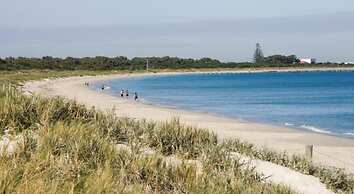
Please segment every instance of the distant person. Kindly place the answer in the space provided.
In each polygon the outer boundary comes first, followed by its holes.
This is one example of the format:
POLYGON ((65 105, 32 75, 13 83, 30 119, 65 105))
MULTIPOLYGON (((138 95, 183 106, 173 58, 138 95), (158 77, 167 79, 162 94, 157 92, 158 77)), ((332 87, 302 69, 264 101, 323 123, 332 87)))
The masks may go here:
POLYGON ((129 93, 127 89, 125 92, 126 97, 129 97, 129 93))
POLYGON ((120 93, 120 95, 123 99, 124 95, 124 90, 121 90, 120 93))
POLYGON ((134 100, 137 101, 138 99, 138 95, 136 91, 134 94, 134 100))

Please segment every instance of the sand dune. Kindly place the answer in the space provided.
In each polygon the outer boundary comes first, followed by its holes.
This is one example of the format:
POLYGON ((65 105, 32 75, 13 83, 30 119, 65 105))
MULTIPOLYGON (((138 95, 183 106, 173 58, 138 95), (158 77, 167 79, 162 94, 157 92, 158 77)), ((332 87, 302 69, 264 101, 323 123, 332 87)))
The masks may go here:
POLYGON ((115 112, 118 116, 159 121, 165 121, 176 117, 180 118, 183 123, 201 128, 205 128, 217 134, 220 139, 237 138, 248 141, 255 144, 260 147, 264 146, 279 151, 285 151, 291 154, 303 154, 305 151, 305 145, 310 144, 314 145, 314 162, 329 166, 333 166, 346 169, 344 170, 354 173, 354 140, 317 133, 300 131, 289 128, 258 123, 249 122, 241 120, 227 118, 206 113, 200 113, 188 111, 154 106, 123 99, 119 97, 110 96, 102 92, 96 92, 88 89, 83 82, 90 82, 88 83, 116 78, 124 78, 134 76, 158 76, 162 74, 176 74, 174 73, 167 73, 149 74, 145 73, 143 74, 125 74, 104 76, 88 77, 75 77, 31 82, 25 83, 24 90, 46 96, 62 96, 67 98, 76 100, 89 106, 94 106, 99 109, 104 110, 110 110, 115 109, 115 112))

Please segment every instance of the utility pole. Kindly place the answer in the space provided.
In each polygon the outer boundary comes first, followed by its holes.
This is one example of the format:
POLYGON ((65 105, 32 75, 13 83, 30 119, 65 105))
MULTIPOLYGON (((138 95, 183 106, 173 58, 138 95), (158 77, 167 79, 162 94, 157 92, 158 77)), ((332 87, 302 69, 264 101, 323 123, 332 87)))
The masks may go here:
POLYGON ((146 59, 146 71, 149 71, 149 59, 146 59))

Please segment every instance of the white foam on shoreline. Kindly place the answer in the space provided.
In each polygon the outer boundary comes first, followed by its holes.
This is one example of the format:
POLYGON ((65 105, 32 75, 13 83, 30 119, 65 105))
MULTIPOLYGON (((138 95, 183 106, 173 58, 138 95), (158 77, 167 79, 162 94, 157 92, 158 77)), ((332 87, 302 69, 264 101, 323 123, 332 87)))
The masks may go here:
POLYGON ((344 135, 353 136, 354 138, 354 133, 351 133, 347 132, 349 133, 344 133, 344 135))
POLYGON ((325 130, 317 128, 313 126, 307 125, 301 125, 301 128, 313 131, 319 133, 331 134, 332 132, 325 130))
POLYGON ((296 124, 288 123, 284 123, 285 126, 294 126, 296 124))

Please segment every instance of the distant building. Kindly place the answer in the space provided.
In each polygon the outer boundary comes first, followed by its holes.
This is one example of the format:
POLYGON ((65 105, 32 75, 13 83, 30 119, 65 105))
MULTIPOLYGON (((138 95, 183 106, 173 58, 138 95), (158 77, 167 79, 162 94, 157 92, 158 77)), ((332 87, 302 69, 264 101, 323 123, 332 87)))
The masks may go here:
POLYGON ((315 64, 316 63, 316 59, 312 58, 302 58, 304 59, 300 59, 300 64, 315 64))
POLYGON ((343 64, 347 65, 351 65, 354 64, 354 62, 346 62, 343 64))

